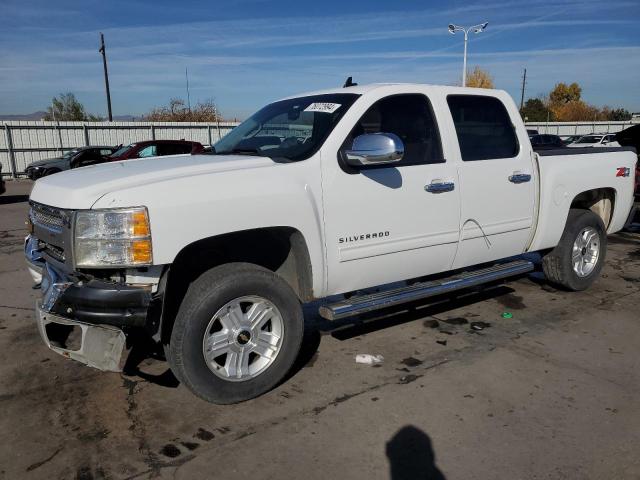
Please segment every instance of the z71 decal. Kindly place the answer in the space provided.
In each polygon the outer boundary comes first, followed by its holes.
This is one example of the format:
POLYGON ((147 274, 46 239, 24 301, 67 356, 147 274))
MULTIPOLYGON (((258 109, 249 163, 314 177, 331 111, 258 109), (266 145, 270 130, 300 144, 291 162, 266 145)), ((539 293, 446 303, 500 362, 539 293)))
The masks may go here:
POLYGON ((617 170, 616 177, 629 177, 630 175, 630 168, 626 167, 618 167, 617 170))

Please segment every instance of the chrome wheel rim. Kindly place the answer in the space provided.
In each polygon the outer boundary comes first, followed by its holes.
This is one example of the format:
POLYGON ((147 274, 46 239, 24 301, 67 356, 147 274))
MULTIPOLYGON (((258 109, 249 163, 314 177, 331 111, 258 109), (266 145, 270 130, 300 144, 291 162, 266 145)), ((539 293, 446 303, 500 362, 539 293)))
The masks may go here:
POLYGON ((258 296, 243 296, 230 301, 217 311, 208 324, 203 339, 203 355, 208 368, 217 376, 229 381, 244 381, 252 379, 264 372, 275 360, 281 349, 284 332, 284 324, 281 314, 275 305, 266 299, 258 296))
POLYGON ((578 235, 574 243, 572 251, 572 263, 574 272, 580 277, 585 277, 591 274, 597 265, 600 251, 600 240, 599 235, 595 228, 591 227, 585 227, 578 235))

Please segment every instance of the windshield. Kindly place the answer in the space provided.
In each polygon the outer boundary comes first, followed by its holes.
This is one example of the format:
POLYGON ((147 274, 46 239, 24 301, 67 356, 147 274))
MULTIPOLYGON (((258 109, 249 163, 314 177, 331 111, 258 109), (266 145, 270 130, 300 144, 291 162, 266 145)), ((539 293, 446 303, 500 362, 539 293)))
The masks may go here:
POLYGON ((135 143, 127 146, 124 146, 119 149, 110 155, 108 156, 113 157, 117 157, 122 155, 129 150, 134 147, 135 147, 136 144, 135 143))
POLYGON ((591 144, 598 143, 602 138, 602 136, 585 136, 581 138, 575 143, 578 143, 591 144))
POLYGON ((296 161, 308 158, 316 152, 343 115, 359 96, 355 94, 328 94, 302 97, 276 102, 265 107, 238 126, 213 146, 213 154, 250 154, 291 161, 296 161))
POLYGON ((79 152, 79 149, 75 149, 65 153, 62 157, 64 159, 69 159, 75 155, 79 152))

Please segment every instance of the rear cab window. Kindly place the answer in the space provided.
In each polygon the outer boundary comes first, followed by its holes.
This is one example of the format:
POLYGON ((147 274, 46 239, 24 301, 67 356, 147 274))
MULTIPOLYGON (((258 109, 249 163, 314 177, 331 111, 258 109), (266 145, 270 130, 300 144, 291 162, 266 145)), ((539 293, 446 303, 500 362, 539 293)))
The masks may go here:
POLYGON ((447 101, 453 120, 463 161, 476 161, 494 159, 513 158, 518 155, 520 148, 515 129, 506 108, 498 98, 478 95, 448 95, 447 101))

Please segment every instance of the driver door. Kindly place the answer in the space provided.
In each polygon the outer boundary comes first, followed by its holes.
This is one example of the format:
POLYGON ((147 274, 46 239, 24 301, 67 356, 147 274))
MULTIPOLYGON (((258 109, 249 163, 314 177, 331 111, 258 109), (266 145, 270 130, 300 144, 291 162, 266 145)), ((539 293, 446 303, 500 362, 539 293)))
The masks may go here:
POLYGON ((384 97, 374 102, 355 124, 337 152, 327 158, 323 157, 323 180, 329 293, 341 293, 448 270, 455 256, 459 230, 460 197, 456 165, 444 159, 438 126, 429 98, 424 94, 409 93, 384 97), (351 149, 354 137, 369 133, 393 133, 402 139, 405 150, 402 160, 397 163, 356 168, 349 166, 345 160, 345 151, 351 149))

